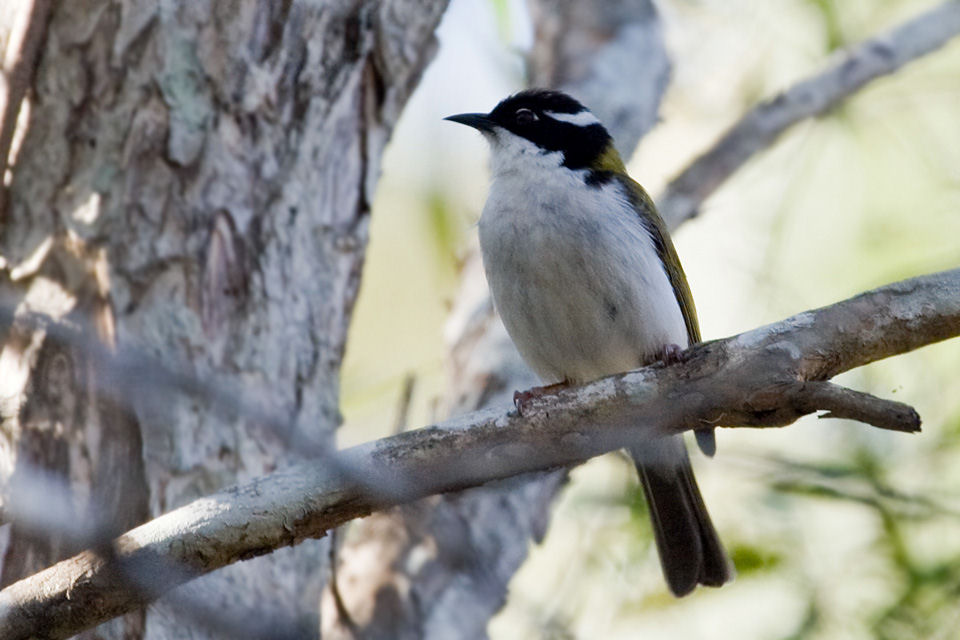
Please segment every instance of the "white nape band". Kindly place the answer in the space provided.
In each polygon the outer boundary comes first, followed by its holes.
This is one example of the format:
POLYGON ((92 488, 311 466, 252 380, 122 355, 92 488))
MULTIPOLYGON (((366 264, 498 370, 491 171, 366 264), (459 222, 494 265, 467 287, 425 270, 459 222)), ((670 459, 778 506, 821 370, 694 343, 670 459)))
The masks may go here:
POLYGON ((557 121, 565 122, 584 127, 595 124, 600 124, 600 121, 588 110, 585 109, 574 114, 546 111, 543 114, 557 121))

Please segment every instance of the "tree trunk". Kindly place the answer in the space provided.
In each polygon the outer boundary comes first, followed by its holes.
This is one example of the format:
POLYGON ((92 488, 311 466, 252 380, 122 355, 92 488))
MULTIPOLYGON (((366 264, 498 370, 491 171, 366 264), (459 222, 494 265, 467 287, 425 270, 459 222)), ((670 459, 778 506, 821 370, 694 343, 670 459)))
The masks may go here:
MULTIPOLYGON (((95 509, 109 515, 113 534, 204 494, 292 462, 313 443, 327 443, 339 422, 338 375, 367 239, 369 212, 380 155, 400 111, 435 49, 433 33, 447 2, 339 0, 321 3, 260 0, 157 3, 134 0, 54 2, 42 44, 9 185, 1 246, 3 304, 17 316, 4 330, 0 355, 0 479, 5 486, 40 469, 66 481, 75 493, 77 516, 95 509), (107 349, 138 348, 142 377, 117 388, 86 344, 53 340, 35 320, 39 317, 70 322, 107 349), (201 390, 207 383, 234 390, 237 406, 258 406, 264 413, 224 412, 201 390), (184 393, 153 372, 159 363, 195 381, 198 393, 184 393)), ((311 542, 231 567, 187 586, 193 600, 218 611, 257 612, 316 633, 318 597, 325 578, 325 543, 311 542)), ((15 523, 0 528, 0 582, 6 585, 73 552, 66 530, 42 536, 15 523)), ((184 637, 182 611, 163 605, 100 627, 90 638, 184 637)), ((193 639, 217 635, 210 628, 193 633, 193 639)))
MULTIPOLYGON (((324 638, 345 637, 414 639, 483 638, 490 618, 504 605, 509 581, 525 559, 531 542, 541 541, 549 524, 550 506, 567 478, 566 470, 528 475, 456 494, 432 497, 419 503, 369 517, 355 527, 341 553, 335 593, 329 586, 324 594, 324 638)), ((532 85, 563 88, 589 105, 608 126, 622 152, 627 156, 655 122, 670 70, 655 6, 648 0, 624 0, 588 4, 573 0, 531 0, 530 5, 536 30, 536 40, 531 57, 532 85)), ((450 350, 448 404, 453 415, 492 405, 507 405, 514 390, 528 388, 538 382, 520 359, 492 307, 476 253, 467 262, 451 320, 456 338, 450 350)))

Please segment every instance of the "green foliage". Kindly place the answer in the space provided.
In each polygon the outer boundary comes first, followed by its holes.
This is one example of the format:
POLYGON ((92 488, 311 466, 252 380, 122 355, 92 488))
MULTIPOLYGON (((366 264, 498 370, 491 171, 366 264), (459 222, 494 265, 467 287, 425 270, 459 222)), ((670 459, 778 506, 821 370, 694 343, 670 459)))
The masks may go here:
MULTIPOLYGON (((885 640, 904 640, 951 636, 956 624, 956 604, 960 591, 960 548, 952 539, 942 539, 941 544, 928 545, 930 541, 960 526, 960 514, 955 505, 959 496, 955 491, 945 497, 937 476, 930 477, 932 484, 916 486, 909 492, 900 488, 891 477, 899 467, 923 464, 928 450, 918 450, 915 461, 881 453, 862 445, 853 447, 842 463, 818 465, 778 460, 769 485, 771 491, 807 499, 832 501, 846 504, 853 508, 866 508, 874 515, 878 525, 874 543, 862 553, 886 568, 878 580, 883 580, 883 593, 876 606, 859 612, 860 619, 846 621, 852 626, 863 625, 873 637, 885 640)), ((789 636, 791 640, 832 637, 826 613, 832 606, 817 596, 815 588, 809 595, 808 613, 796 633, 789 636)), ((960 441, 955 428, 939 430, 934 426, 926 436, 937 440, 936 449, 953 458, 960 455, 960 441)), ((950 423, 957 424, 958 414, 950 423)))
POLYGON ((840 14, 836 0, 805 0, 806 3, 813 6, 817 11, 821 17, 825 34, 827 51, 831 52, 844 46, 847 44, 843 31, 840 14))
POLYGON ((509 0, 490 0, 499 35, 503 42, 509 42, 512 22, 512 18, 509 0))
POLYGON ((438 191, 432 191, 424 197, 424 211, 426 218, 427 234, 434 253, 434 259, 436 263, 436 272, 446 278, 455 278, 458 271, 458 256, 463 248, 465 234, 466 222, 460 210, 451 203, 450 198, 438 191))
POLYGON ((783 554, 771 548, 743 543, 738 544, 728 545, 728 551, 736 569, 738 577, 744 577, 759 571, 775 570, 783 563, 783 554))

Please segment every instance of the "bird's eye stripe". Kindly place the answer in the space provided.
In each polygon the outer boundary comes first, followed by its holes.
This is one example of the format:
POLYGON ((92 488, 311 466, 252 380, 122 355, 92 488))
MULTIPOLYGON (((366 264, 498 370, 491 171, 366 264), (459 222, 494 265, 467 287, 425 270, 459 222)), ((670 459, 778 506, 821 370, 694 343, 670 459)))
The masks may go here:
POLYGON ((585 109, 575 114, 545 111, 544 114, 555 120, 572 124, 579 126, 587 126, 601 123, 589 110, 585 109))

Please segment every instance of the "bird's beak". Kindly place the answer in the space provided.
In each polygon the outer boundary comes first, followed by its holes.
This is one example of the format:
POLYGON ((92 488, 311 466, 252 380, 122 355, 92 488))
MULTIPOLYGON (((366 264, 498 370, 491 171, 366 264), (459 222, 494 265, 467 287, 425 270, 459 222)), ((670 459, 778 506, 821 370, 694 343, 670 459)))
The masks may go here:
POLYGON ((492 132, 495 126, 493 121, 489 118, 487 114, 477 113, 465 113, 449 116, 443 119, 450 121, 466 125, 476 129, 482 132, 492 132))

